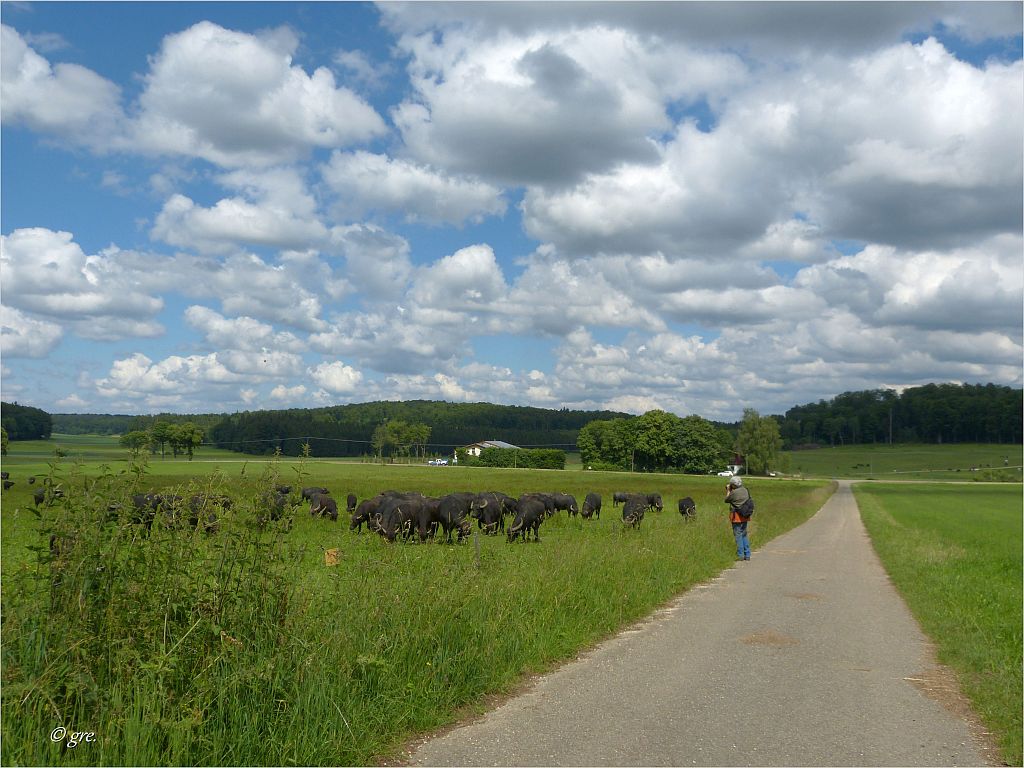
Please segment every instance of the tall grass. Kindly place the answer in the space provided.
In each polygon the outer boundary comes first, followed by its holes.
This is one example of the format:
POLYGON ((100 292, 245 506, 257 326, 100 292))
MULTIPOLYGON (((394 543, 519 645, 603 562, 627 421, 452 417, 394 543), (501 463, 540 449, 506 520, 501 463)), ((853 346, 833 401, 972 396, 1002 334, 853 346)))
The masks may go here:
POLYGON ((856 485, 855 491, 863 518, 879 556, 925 632, 937 644, 939 659, 957 672, 962 688, 983 720, 997 736, 1007 765, 1022 765, 1022 643, 1022 507, 1019 487, 856 485))
MULTIPOLYGON (((336 471, 347 487, 330 482, 339 498, 351 489, 363 497, 389 486, 437 493, 458 489, 567 490, 582 497, 581 483, 605 493, 605 511, 597 522, 557 515, 542 524, 540 544, 507 543, 502 537, 475 536, 467 545, 385 543, 378 535, 350 533, 345 524, 312 519, 298 507, 293 521, 258 528, 264 494, 276 483, 320 484, 324 466, 262 464, 256 477, 213 474, 170 490, 230 492, 236 501, 214 536, 157 525, 145 536, 126 511, 111 513, 108 506, 152 485, 154 478, 137 467, 129 471, 64 475, 65 500, 41 511, 34 554, 3 581, 2 760, 8 764, 366 764, 396 749, 409 735, 445 724, 486 693, 507 691, 527 673, 548 668, 729 565, 735 555, 718 479, 514 471, 387 470, 349 465, 336 471), (639 530, 624 529, 609 492, 632 484, 665 493, 666 512, 648 515, 639 530), (56 727, 95 733, 95 740, 72 747, 49 739, 56 727), (670 507, 684 490, 698 502, 698 518, 686 523, 670 507), (325 566, 324 550, 337 548, 342 560, 334 567, 325 566), (48 547, 51 534, 60 545, 56 554, 48 547)), ((755 488, 759 509, 751 528, 754 547, 812 515, 832 490, 821 483, 765 483, 755 488)))

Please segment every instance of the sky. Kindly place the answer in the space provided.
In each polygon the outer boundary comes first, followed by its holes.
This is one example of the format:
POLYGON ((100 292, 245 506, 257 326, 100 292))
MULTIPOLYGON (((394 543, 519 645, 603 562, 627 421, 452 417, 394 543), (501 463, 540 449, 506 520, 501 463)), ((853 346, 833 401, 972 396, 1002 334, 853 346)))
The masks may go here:
POLYGON ((751 2, 338 3, 334 2, 2 2, 0 14, 0 396, 55 413, 212 413, 416 399, 642 412, 654 409, 733 422, 749 407, 770 415, 848 391, 948 382, 1022 385, 1024 313, 1024 75, 1021 2, 751 2))

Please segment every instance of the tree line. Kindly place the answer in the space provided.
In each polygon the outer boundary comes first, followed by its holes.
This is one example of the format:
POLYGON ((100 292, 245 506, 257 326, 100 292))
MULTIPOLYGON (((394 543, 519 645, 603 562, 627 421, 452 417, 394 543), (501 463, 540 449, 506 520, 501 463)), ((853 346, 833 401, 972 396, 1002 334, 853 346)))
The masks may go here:
POLYGON ((20 405, 16 402, 11 403, 4 402, 0 404, 0 424, 10 441, 24 440, 48 439, 53 431, 53 420, 50 414, 38 408, 20 405))
POLYGON ((830 400, 795 407, 777 418, 785 447, 879 443, 1019 443, 1024 439, 1024 398, 1021 390, 997 385, 930 384, 897 392, 891 388, 843 393, 830 400))
POLYGON ((150 429, 158 422, 166 422, 176 424, 190 422, 206 432, 226 417, 226 414, 183 414, 162 413, 151 415, 101 414, 53 414, 53 432, 61 434, 76 434, 121 435, 135 431, 145 431, 150 429))
POLYGON ((575 445, 579 428, 595 418, 627 417, 624 413, 601 411, 558 410, 484 403, 451 403, 440 401, 381 401, 324 408, 242 412, 227 416, 209 430, 209 439, 217 447, 253 454, 270 454, 279 449, 283 455, 301 455, 303 444, 309 443, 313 456, 408 455, 451 455, 455 449, 485 439, 501 440, 522 447, 551 447, 571 450, 575 445), (426 436, 404 434, 410 428, 429 431, 426 436))
POLYGON ((191 421, 175 423, 163 420, 156 420, 149 429, 129 431, 120 436, 120 444, 128 449, 133 455, 137 455, 143 451, 148 450, 155 455, 158 451, 163 458, 166 454, 166 447, 170 448, 174 457, 183 452, 191 461, 195 451, 204 441, 204 431, 191 421))
POLYGON ((577 441, 583 465, 589 469, 644 471, 678 471, 686 473, 703 474, 720 471, 732 463, 743 463, 747 473, 763 474, 773 469, 783 469, 782 444, 777 421, 771 417, 762 417, 755 409, 745 409, 743 420, 733 429, 694 415, 681 418, 661 410, 652 410, 638 417, 591 421, 581 429, 577 441))

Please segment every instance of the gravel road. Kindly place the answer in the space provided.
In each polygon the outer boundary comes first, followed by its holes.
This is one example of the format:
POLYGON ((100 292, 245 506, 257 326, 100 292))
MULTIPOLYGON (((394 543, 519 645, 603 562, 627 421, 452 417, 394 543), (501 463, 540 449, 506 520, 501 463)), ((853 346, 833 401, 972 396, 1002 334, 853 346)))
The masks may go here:
MULTIPOLYGON (((710 583, 696 587, 653 616, 530 685, 529 689, 473 722, 418 744, 408 756, 409 764, 480 766, 735 766, 940 766, 993 764, 947 671, 936 665, 930 645, 888 579, 869 542, 848 483, 843 482, 836 493, 809 522, 755 550, 750 562, 740 562, 710 583)), ((723 519, 723 546, 732 546, 731 532, 723 519)))

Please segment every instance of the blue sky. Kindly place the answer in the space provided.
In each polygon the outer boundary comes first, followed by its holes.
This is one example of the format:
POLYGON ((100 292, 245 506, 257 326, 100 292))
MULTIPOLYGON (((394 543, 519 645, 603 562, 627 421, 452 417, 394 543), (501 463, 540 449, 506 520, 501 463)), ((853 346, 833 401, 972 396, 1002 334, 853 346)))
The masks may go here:
POLYGON ((748 406, 769 414, 845 391, 946 381, 1022 384, 1022 250, 1024 87, 1020 3, 47 3, 0 4, 2 32, 0 267, 0 387, 3 397, 57 412, 217 412, 415 398, 643 412, 653 408, 732 421, 748 406))

